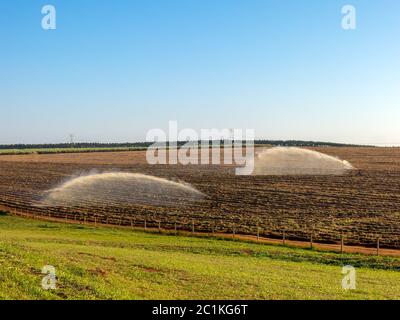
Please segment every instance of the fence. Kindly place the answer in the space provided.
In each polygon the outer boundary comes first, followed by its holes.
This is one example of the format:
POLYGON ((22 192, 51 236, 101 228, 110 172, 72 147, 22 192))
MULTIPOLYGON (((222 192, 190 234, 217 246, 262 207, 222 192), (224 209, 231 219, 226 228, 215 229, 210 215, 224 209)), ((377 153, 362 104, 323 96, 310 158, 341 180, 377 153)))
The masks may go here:
MULTIPOLYGON (((285 245, 314 248, 314 247, 341 252, 353 252, 366 253, 380 255, 382 251, 388 251, 382 247, 382 236, 375 237, 375 245, 361 246, 346 241, 346 235, 343 233, 339 235, 335 235, 336 241, 321 241, 316 238, 313 230, 308 231, 308 238, 300 237, 297 233, 293 234, 285 228, 279 233, 276 232, 270 233, 257 225, 253 226, 256 231, 253 233, 240 233, 240 226, 234 226, 227 230, 226 226, 220 226, 216 223, 211 224, 208 230, 205 230, 199 221, 184 219, 181 221, 166 221, 146 219, 140 219, 133 217, 120 217, 91 214, 73 213, 61 213, 55 214, 51 212, 35 211, 15 207, 4 210, 18 216, 26 217, 48 221, 84 224, 89 224, 95 226, 104 226, 129 228, 135 230, 141 229, 145 231, 158 232, 187 235, 206 236, 211 236, 252 241, 263 243, 279 243, 285 245)), ((400 255, 400 250, 396 252, 390 250, 391 254, 400 255)))

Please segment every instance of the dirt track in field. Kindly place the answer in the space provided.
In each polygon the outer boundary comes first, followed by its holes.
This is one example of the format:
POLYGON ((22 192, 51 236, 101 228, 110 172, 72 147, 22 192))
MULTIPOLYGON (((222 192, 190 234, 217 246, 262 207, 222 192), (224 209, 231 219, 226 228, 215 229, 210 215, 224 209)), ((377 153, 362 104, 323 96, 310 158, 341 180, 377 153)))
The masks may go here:
POLYGON ((284 230, 288 238, 294 240, 309 240, 311 233, 315 241, 338 243, 342 233, 347 244, 375 246, 378 236, 382 246, 400 248, 400 148, 341 148, 328 147, 313 149, 351 162, 358 169, 349 174, 340 176, 235 176, 233 167, 204 165, 194 166, 170 165, 147 165, 144 151, 68 154, 0 156, 0 205, 37 214, 71 218, 104 221, 125 225, 132 223, 142 225, 145 219, 149 227, 161 225, 165 228, 174 228, 176 223, 178 229, 191 230, 194 224, 196 230, 208 232, 213 229, 217 232, 237 233, 255 235, 258 229, 260 236, 281 238, 284 230), (110 203, 106 206, 98 207, 88 201, 79 207, 38 208, 34 206, 43 196, 45 191, 55 187, 72 176, 94 171, 111 171, 136 172, 189 183, 208 196, 199 204, 178 203, 174 206, 126 205, 122 203, 110 203))

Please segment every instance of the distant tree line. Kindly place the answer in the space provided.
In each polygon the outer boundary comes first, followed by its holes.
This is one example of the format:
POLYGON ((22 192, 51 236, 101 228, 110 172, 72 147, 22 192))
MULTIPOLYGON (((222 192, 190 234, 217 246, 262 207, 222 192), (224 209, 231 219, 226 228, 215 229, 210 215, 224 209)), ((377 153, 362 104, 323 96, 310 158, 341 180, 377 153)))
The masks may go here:
MULTIPOLYGON (((0 145, 0 150, 11 149, 58 149, 77 148, 75 149, 83 148, 87 149, 92 148, 145 148, 151 145, 153 143, 147 142, 121 143, 82 143, 78 142, 76 143, 69 143, 47 144, 22 144, 0 145)), ((327 146, 344 147, 348 146, 363 147, 367 147, 364 145, 356 145, 340 143, 325 142, 313 141, 291 140, 255 140, 256 145, 288 146, 307 147, 316 147, 327 146)), ((186 141, 178 141, 176 145, 182 145, 188 142, 186 141)), ((222 140, 220 144, 223 144, 222 140)))
POLYGON ((353 144, 337 143, 329 142, 313 141, 291 140, 255 140, 255 144, 263 144, 277 146, 287 146, 308 147, 321 147, 325 146, 340 147, 347 147, 351 146, 356 147, 372 147, 369 145, 359 145, 353 144))

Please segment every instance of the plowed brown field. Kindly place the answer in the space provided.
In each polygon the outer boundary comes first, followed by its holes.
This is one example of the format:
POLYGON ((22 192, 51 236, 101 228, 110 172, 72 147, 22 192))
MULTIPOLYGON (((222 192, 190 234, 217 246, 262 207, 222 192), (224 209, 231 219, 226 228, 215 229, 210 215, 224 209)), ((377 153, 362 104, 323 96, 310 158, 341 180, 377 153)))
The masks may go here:
POLYGON ((235 176, 233 167, 204 165, 195 166, 171 165, 147 165, 144 151, 70 154, 0 156, 0 206, 33 214, 128 225, 143 225, 145 220, 148 226, 161 226, 165 228, 175 228, 189 230, 194 226, 197 231, 235 232, 256 235, 258 229, 261 236, 281 238, 284 230, 287 238, 307 241, 312 233, 314 241, 327 242, 338 242, 342 233, 347 244, 374 246, 379 236, 382 247, 400 248, 400 148, 341 148, 328 147, 313 149, 351 162, 357 169, 349 174, 340 176, 235 176), (89 200, 78 207, 61 207, 45 208, 35 206, 42 198, 46 190, 53 188, 73 176, 90 172, 94 170, 137 172, 189 183, 208 196, 200 203, 177 203, 173 206, 129 205, 109 202, 106 206, 95 206, 89 200))

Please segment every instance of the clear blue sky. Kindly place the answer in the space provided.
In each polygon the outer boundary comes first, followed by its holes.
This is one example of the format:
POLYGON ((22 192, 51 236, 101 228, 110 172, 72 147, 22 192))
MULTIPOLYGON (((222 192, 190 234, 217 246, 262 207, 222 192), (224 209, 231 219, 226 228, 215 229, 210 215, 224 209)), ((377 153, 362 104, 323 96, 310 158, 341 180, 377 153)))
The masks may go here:
POLYGON ((47 0, 0 0, 0 144, 21 143, 66 142, 71 132, 81 141, 120 142, 142 140, 150 128, 166 128, 169 120, 177 120, 180 128, 254 128, 257 138, 318 140, 359 143, 400 143, 400 1, 396 0, 169 0, 47 0), (57 8, 57 30, 45 31, 41 28, 41 7, 51 3, 57 8), (341 28, 341 7, 350 3, 357 8, 357 30, 346 31, 341 28))

